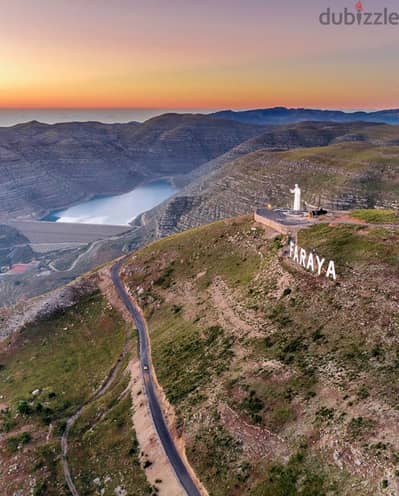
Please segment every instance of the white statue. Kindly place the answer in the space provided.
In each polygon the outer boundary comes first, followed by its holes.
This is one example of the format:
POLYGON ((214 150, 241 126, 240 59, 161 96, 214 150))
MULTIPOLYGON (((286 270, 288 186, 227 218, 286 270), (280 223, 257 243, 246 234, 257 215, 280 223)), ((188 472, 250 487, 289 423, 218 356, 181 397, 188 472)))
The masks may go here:
POLYGON ((293 210, 296 211, 301 211, 301 190, 298 185, 299 184, 295 184, 295 187, 292 191, 290 188, 290 192, 295 195, 294 198, 294 205, 293 210))

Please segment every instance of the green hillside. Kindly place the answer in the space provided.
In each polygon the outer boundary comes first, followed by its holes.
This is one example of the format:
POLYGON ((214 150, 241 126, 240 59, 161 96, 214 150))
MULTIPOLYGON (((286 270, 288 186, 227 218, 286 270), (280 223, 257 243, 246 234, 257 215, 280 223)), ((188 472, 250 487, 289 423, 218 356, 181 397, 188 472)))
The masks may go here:
POLYGON ((126 280, 145 310, 149 323, 154 361, 158 377, 177 413, 177 427, 185 436, 189 459, 212 496, 233 495, 362 495, 391 494, 399 480, 399 442, 396 436, 398 367, 399 347, 396 337, 399 316, 396 305, 397 291, 398 233, 391 228, 319 225, 300 233, 299 244, 337 262, 337 282, 310 274, 291 262, 284 254, 285 239, 271 235, 245 217, 201 227, 157 242, 135 254, 126 264, 126 280))
MULTIPOLYGON (((359 224, 330 225, 321 223, 298 233, 298 245, 336 263, 337 281, 308 272, 288 258, 287 239, 254 223, 249 215, 218 222, 160 240, 126 258, 122 275, 145 312, 149 327, 154 364, 159 381, 176 413, 176 432, 183 437, 189 461, 211 496, 319 496, 323 495, 364 496, 394 494, 399 481, 398 395, 399 365, 397 290, 398 285, 399 237, 394 210, 365 210, 352 212, 359 224)), ((136 352, 137 343, 124 319, 98 292, 86 293, 76 305, 26 326, 18 335, 1 343, 0 356, 0 494, 32 490, 34 495, 68 495, 63 473, 60 441, 68 418, 84 406, 70 433, 68 459, 73 479, 80 495, 135 496, 157 493, 147 483, 141 464, 144 459, 132 424, 127 363, 136 352), (106 392, 97 397, 96 392, 116 363, 120 363, 106 392)))
POLYGON ((114 495, 114 489, 120 486, 137 496, 151 493, 140 465, 138 451, 132 449, 136 444, 135 435, 131 422, 131 407, 129 395, 125 395, 118 401, 130 378, 124 372, 128 357, 135 352, 135 343, 130 342, 127 325, 97 292, 82 298, 78 304, 65 311, 25 327, 15 340, 1 343, 0 354, 0 458, 1 464, 0 493, 5 495, 18 494, 31 494, 35 496, 57 496, 70 494, 65 485, 61 462, 61 449, 60 440, 66 426, 66 420, 84 404, 89 402, 73 431, 70 442, 71 472, 77 482, 80 494, 95 494, 104 482, 104 476, 110 475, 104 495, 114 495), (127 345, 129 352, 125 354, 124 365, 107 394, 93 404, 91 399, 127 345), (101 411, 108 414, 102 419, 98 419, 96 414, 101 411), (97 478, 101 479, 99 488, 92 481, 97 478), (112 452, 117 448, 118 458, 112 452), (85 423, 92 418, 89 426, 85 423), (11 469, 17 465, 18 471, 11 469), (111 447, 117 441, 117 447, 111 447))

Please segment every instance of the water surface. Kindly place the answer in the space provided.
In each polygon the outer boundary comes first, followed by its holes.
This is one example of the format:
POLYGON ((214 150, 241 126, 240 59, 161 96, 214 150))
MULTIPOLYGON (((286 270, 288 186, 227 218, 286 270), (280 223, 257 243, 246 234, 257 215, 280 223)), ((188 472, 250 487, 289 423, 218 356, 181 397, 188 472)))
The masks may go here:
POLYGON ((101 224, 110 225, 127 225, 139 215, 144 212, 151 209, 177 192, 177 190, 168 180, 158 180, 140 186, 129 192, 124 194, 113 196, 97 197, 74 206, 63 210, 54 211, 42 220, 67 223, 101 224))

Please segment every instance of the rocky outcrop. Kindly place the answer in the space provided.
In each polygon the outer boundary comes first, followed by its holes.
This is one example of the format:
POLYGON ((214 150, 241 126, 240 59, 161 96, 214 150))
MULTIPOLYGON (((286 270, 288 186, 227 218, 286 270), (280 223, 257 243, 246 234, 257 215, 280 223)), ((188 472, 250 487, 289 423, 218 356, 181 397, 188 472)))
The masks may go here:
POLYGON ((44 319, 76 304, 84 295, 93 294, 98 289, 95 277, 92 277, 79 280, 39 297, 20 304, 14 307, 0 309, 0 341, 23 329, 28 324, 44 319))
POLYGON ((6 267, 14 263, 25 262, 29 262, 32 260, 33 252, 29 245, 29 240, 24 235, 14 228, 10 226, 0 224, 0 268, 5 266, 6 267))

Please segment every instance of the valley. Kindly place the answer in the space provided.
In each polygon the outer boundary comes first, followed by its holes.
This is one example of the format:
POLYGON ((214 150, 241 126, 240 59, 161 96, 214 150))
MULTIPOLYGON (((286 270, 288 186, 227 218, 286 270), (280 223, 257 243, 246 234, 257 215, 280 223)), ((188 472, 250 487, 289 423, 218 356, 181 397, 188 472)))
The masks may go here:
MULTIPOLYGON (((23 154, 45 171, 46 179, 35 178, 34 194, 39 210, 18 199, 24 213, 10 210, 11 198, 4 195, 9 210, 3 210, 3 229, 16 229, 14 237, 5 238, 0 253, 3 267, 32 262, 27 274, 22 273, 0 276, 0 300, 3 305, 13 304, 21 297, 28 298, 68 282, 81 273, 157 238, 220 219, 248 213, 264 205, 285 206, 289 204, 289 189, 298 179, 304 187, 306 203, 337 209, 364 207, 396 207, 396 160, 399 137, 397 127, 374 123, 331 123, 309 122, 279 126, 265 126, 243 124, 200 116, 170 114, 151 119, 144 124, 106 125, 95 123, 75 123, 51 126, 34 123, 2 129, 8 148, 28 147, 23 154), (59 186, 74 189, 72 197, 68 192, 69 205, 78 202, 77 193, 83 188, 85 192, 82 199, 101 193, 119 192, 124 188, 133 187, 143 180, 138 171, 146 170, 147 182, 168 177, 180 191, 151 210, 140 215, 128 230, 104 226, 103 232, 89 225, 81 238, 82 227, 77 224, 45 223, 35 222, 43 214, 68 204, 59 186), (137 150, 121 157, 122 151, 109 150, 113 158, 110 162, 103 150, 107 135, 111 143, 124 142, 123 150, 137 150), (67 179, 58 177, 58 187, 48 184, 51 198, 40 189, 46 182, 66 170, 65 164, 70 168, 67 179), (59 148, 66 136, 73 136, 77 146, 69 151, 70 159, 59 148), (41 149, 31 151, 29 143, 41 142, 49 161, 45 163, 36 158, 41 149), (112 160, 121 159, 120 166, 125 176, 120 176, 119 169, 112 160), (96 154, 108 163, 102 165, 94 160, 96 154), (151 147, 138 153, 139 146, 146 147, 151 147), (17 237, 27 238, 22 244, 17 237), (88 146, 94 138, 99 141, 88 146), (45 169, 54 166, 55 172, 45 169)), ((10 195, 15 187, 20 188, 25 173, 16 159, 10 169, 10 158, 4 156, 0 163, 3 168, 3 186, 10 195), (18 168, 19 180, 12 186, 10 171, 18 168)))
MULTIPOLYGON (((155 229, 139 228, 145 223, 143 215, 138 215, 131 229, 105 228, 101 230, 89 225, 84 236, 79 225, 40 224, 36 221, 57 210, 72 206, 100 195, 104 197, 126 193, 145 184, 168 180, 173 186, 168 195, 189 181, 188 175, 192 170, 258 133, 260 126, 226 122, 201 115, 165 114, 142 123, 104 124, 94 122, 47 125, 35 121, 6 128, 0 128, 0 219, 1 229, 15 233, 3 239, 0 255, 4 273, 13 265, 35 261, 35 266, 27 275, 10 273, 0 276, 0 305, 11 305, 21 298, 28 298, 68 282, 78 275, 139 245, 157 234, 155 229), (17 240, 24 236, 24 244, 17 240)), ((136 202, 129 213, 127 207, 121 208, 130 220, 164 198, 158 193, 151 203, 146 203, 140 211, 136 202)))

